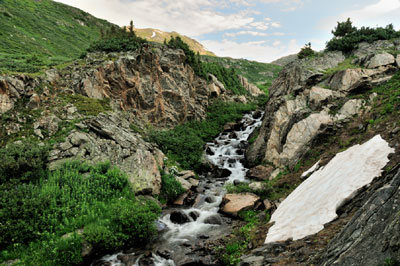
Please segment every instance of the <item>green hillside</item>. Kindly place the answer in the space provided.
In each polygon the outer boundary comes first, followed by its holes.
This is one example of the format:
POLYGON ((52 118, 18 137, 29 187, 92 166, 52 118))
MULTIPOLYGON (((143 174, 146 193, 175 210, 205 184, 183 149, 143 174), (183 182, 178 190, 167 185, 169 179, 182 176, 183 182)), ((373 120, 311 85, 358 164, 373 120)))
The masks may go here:
POLYGON ((106 21, 98 19, 87 13, 78 9, 59 3, 49 0, 0 0, 0 48, 0 73, 5 72, 37 72, 43 67, 62 63, 78 57, 89 45, 93 41, 99 38, 100 34, 100 29, 113 25, 106 21))
POLYGON ((215 55, 215 54, 209 51, 200 43, 199 42, 184 35, 182 35, 176 32, 165 32, 155 29, 148 28, 146 29, 139 29, 135 28, 134 30, 138 36, 153 42, 163 43, 165 39, 167 41, 168 41, 173 37, 175 38, 179 36, 183 41, 189 45, 190 49, 197 53, 198 51, 200 55, 216 56, 215 55))
POLYGON ((267 63, 263 63, 242 59, 236 59, 225 57, 217 57, 203 56, 202 60, 209 62, 217 62, 228 68, 236 68, 237 73, 247 78, 249 82, 254 84, 263 89, 268 88, 271 84, 273 80, 277 77, 282 68, 281 66, 273 64, 267 63))

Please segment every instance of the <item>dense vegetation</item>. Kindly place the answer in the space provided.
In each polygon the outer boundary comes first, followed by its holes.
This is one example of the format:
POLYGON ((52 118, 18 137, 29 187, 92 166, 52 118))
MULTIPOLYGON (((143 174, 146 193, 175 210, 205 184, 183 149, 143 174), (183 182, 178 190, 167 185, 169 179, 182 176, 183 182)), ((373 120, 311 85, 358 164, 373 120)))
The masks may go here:
POLYGON ((273 81, 278 75, 282 68, 282 67, 274 64, 264 63, 242 59, 237 59, 221 57, 201 56, 202 60, 206 62, 217 63, 227 68, 231 68, 235 69, 238 74, 248 79, 249 82, 256 85, 265 92, 267 92, 273 81))
POLYGON ((200 55, 193 52, 187 44, 186 44, 179 36, 175 38, 173 36, 167 44, 170 48, 177 49, 182 49, 185 53, 186 57, 186 61, 193 69, 196 75, 206 80, 210 80, 209 74, 214 75, 220 81, 224 84, 225 88, 231 90, 234 94, 239 95, 243 95, 248 93, 244 88, 240 82, 238 75, 234 68, 227 68, 218 63, 214 62, 202 62, 200 55))
POLYGON ((146 40, 141 38, 136 35, 132 27, 129 31, 124 28, 115 27, 114 26, 105 31, 103 29, 101 32, 102 38, 95 42, 91 44, 87 51, 90 52, 107 52, 105 53, 115 52, 132 51, 137 49, 143 44, 147 42, 146 40))
POLYGON ((383 28, 383 27, 372 28, 368 27, 362 27, 358 29, 352 26, 352 23, 349 18, 346 22, 339 22, 335 29, 332 32, 335 37, 328 41, 326 47, 328 51, 335 51, 349 52, 357 48, 359 43, 364 42, 371 43, 378 40, 388 40, 400 37, 400 31, 395 30, 392 24, 390 24, 383 28))
POLYGON ((1 174, 1 180, 9 180, 0 184, 0 250, 0 262, 10 259, 18 258, 26 265, 74 265, 82 262, 81 252, 83 243, 90 244, 97 252, 117 250, 127 245, 135 246, 147 241, 155 232, 154 222, 158 217, 160 209, 156 202, 136 198, 128 182, 126 175, 118 169, 113 167, 108 163, 104 163, 93 166, 80 162, 70 162, 65 164, 58 170, 51 172, 46 169, 46 164, 41 162, 47 151, 46 147, 38 147, 26 153, 28 148, 22 144, 16 144, 0 150, 0 154, 5 155, 0 163, 1 174), (11 173, 4 172, 11 167, 15 170, 11 173), (27 169, 27 164, 31 165, 32 169, 27 169))
POLYGON ((2 0, 0 3, 0 37, 2 41, 0 43, 0 73, 9 72, 37 72, 46 67, 55 65, 78 58, 83 51, 88 48, 91 43, 100 37, 100 29, 112 26, 112 24, 106 21, 98 19, 80 10, 54 1, 46 0, 37 1, 27 0, 2 0))
POLYGON ((226 103, 222 102, 217 102, 210 107, 206 119, 202 121, 192 121, 178 126, 171 130, 163 131, 152 131, 150 134, 150 140, 157 143, 163 152, 170 158, 178 162, 182 168, 199 170, 201 165, 201 159, 203 152, 205 143, 211 140, 222 131, 223 126, 228 122, 238 120, 242 117, 244 113, 256 108, 255 104, 226 103))

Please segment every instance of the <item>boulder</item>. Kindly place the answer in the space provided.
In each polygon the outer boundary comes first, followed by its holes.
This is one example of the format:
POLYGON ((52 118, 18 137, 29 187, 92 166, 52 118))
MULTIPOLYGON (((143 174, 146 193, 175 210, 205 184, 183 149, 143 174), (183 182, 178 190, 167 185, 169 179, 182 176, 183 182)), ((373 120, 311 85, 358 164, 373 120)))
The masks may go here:
POLYGON ((378 54, 377 54, 372 57, 366 66, 370 69, 377 68, 381 66, 384 66, 389 65, 395 63, 395 59, 394 56, 386 52, 378 54))
POLYGON ((246 174, 247 178, 252 179, 259 180, 261 181, 268 180, 270 176, 274 169, 275 168, 271 166, 267 166, 259 165, 258 166, 251 168, 246 174))
POLYGON ((207 217, 204 221, 205 224, 220 225, 222 224, 222 218, 218 215, 214 215, 207 217))
POLYGON ((179 176, 177 176, 176 179, 186 191, 190 190, 191 189, 193 185, 188 181, 179 176))
POLYGON ((396 60, 396 64, 399 69, 400 67, 400 53, 398 56, 397 54, 396 60))
POLYGON ((312 87, 311 89, 309 98, 310 102, 316 106, 319 106, 326 102, 330 101, 331 99, 335 98, 335 92, 331 90, 322 88, 320 87, 312 87))
POLYGON ((265 187, 263 182, 251 182, 249 185, 250 188, 254 191, 260 191, 264 189, 264 187, 265 187))
POLYGON ((335 120, 340 121, 350 118, 356 115, 360 115, 366 104, 364 100, 360 99, 353 99, 348 101, 347 101, 335 116, 335 120))
POLYGON ((252 193, 241 193, 237 194, 226 194, 223 198, 221 205, 221 211, 226 214, 234 216, 237 216, 240 211, 247 210, 254 208, 257 203, 259 202, 260 198, 256 195, 252 193))
POLYGON ((321 111, 320 113, 316 113, 312 114, 306 118, 295 124, 293 126, 290 130, 286 138, 286 141, 283 147, 281 154, 279 154, 279 161, 274 163, 276 163, 283 166, 288 164, 291 168, 295 165, 297 161, 307 150, 309 145, 316 136, 320 134, 323 129, 327 126, 333 124, 333 120, 331 116, 325 111, 321 111))

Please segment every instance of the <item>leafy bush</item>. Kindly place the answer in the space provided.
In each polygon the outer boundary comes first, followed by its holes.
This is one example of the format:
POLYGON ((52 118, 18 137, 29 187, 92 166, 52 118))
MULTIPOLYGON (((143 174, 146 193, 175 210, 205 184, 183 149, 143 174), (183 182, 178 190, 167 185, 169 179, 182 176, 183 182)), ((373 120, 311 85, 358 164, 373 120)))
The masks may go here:
POLYGON ((152 131, 149 135, 150 140, 158 144, 161 150, 170 158, 180 163, 181 167, 185 169, 192 169, 199 170, 201 163, 201 157, 203 153, 203 148, 206 142, 210 141, 221 132, 224 125, 228 122, 239 120, 244 113, 255 109, 257 105, 253 104, 227 103, 218 102, 209 107, 206 119, 203 121, 192 121, 175 127, 174 129, 165 131, 152 131))
MULTIPOLYGON (((362 42, 366 42, 371 43, 378 40, 388 40, 400 37, 400 31, 395 31, 392 24, 388 24, 385 28, 379 27, 376 28, 362 27, 359 29, 355 28, 349 31, 340 31, 341 36, 332 38, 326 45, 328 51, 336 51, 349 52, 357 48, 358 44, 362 42)), ((338 22, 338 28, 340 23, 338 22)), ((347 23, 346 21, 341 23, 347 23)))
POLYGON ((162 172, 162 187, 160 195, 162 199, 168 202, 170 202, 174 200, 186 191, 184 189, 182 186, 176 179, 173 174, 167 174, 164 172, 162 172))
POLYGON ((300 51, 297 55, 298 58, 301 59, 302 59, 314 56, 315 55, 315 51, 311 49, 311 45, 310 41, 307 45, 306 43, 305 45, 300 51))
POLYGON ((10 253, 18 247, 22 248, 16 253, 23 253, 18 255, 22 260, 43 261, 34 265, 66 265, 79 263, 81 258, 71 255, 72 263, 61 263, 68 258, 67 254, 75 254, 80 239, 61 237, 66 234, 84 228, 83 240, 87 241, 97 248, 113 251, 127 245, 136 245, 147 241, 155 232, 154 223, 160 212, 160 208, 154 201, 136 199, 125 174, 118 169, 111 167, 110 163, 104 163, 93 166, 78 162, 68 162, 56 171, 48 173, 47 178, 43 177, 36 183, 23 183, 17 184, 5 183, 0 185, 0 246, 2 250, 10 250, 10 253), (45 263, 47 259, 45 252, 50 254, 52 261, 59 260, 59 263, 45 263), (47 250, 65 250, 55 254, 47 250), (23 248, 30 246, 29 250, 23 248))
POLYGON ((13 180, 21 182, 34 181, 39 179, 45 173, 49 148, 46 146, 40 146, 35 143, 25 143, 21 144, 9 144, 7 147, 0 149, 0 179, 1 183, 4 183, 13 180))

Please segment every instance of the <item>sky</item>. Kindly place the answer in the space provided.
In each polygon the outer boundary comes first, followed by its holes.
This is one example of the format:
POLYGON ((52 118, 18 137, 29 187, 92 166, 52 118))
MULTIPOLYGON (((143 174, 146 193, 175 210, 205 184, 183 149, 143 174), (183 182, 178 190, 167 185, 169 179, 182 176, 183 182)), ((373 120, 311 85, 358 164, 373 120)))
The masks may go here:
POLYGON ((311 42, 313 50, 322 50, 328 40, 332 38, 331 30, 337 25, 337 21, 343 21, 350 17, 355 26, 383 27, 392 23, 398 31, 400 27, 400 0, 56 0, 81 9, 97 17, 104 19, 121 26, 128 25, 132 19, 136 28, 152 28, 170 32, 175 31, 195 39, 202 43, 207 49, 213 52, 218 56, 226 56, 236 58, 243 58, 263 62, 270 62, 283 56, 296 53, 307 43, 311 42))

